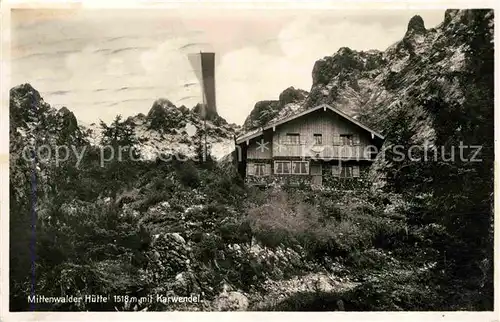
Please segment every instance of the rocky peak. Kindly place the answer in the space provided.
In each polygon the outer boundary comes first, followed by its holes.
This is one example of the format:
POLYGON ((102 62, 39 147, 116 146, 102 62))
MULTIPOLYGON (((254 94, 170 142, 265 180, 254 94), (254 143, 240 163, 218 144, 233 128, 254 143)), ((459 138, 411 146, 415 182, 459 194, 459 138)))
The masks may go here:
POLYGON ((297 89, 293 87, 287 87, 279 96, 279 100, 266 100, 257 102, 249 115, 246 119, 243 125, 243 129, 246 131, 261 127, 277 117, 282 117, 297 111, 299 109, 304 107, 304 104, 309 94, 307 91, 301 89, 297 89))
POLYGON ((26 83, 26 84, 19 85, 14 87, 10 90, 10 107, 11 113, 19 113, 25 116, 36 114, 39 108, 43 107, 43 100, 40 95, 38 91, 33 88, 30 84, 26 83))
POLYGON ((70 111, 67 107, 63 106, 63 107, 59 109, 57 113, 61 120, 64 125, 65 126, 72 129, 72 130, 76 130, 78 127, 78 122, 73 112, 70 111))
MULTIPOLYGON (((206 115, 206 119, 209 120, 216 122, 222 121, 221 120, 221 119, 225 121, 224 119, 220 117, 216 111, 206 111, 209 113, 206 115)), ((202 110, 203 106, 200 102, 193 107, 191 111, 200 117, 202 117, 202 110)))
MULTIPOLYGON (((423 97, 429 84, 439 84, 444 88, 444 92, 452 93, 447 98, 460 100, 462 88, 458 88, 457 81, 453 79, 463 70, 467 54, 475 35, 480 39, 493 37, 493 10, 446 10, 444 23, 435 28, 427 30, 421 16, 416 15, 410 19, 405 36, 383 51, 356 51, 343 46, 334 54, 317 60, 312 71, 313 84, 305 101, 297 112, 325 103, 334 106, 375 129, 383 130, 384 116, 389 106, 394 107, 393 103, 397 100, 403 100, 409 97, 423 97), (485 29, 487 33, 483 36, 485 29)), ((287 100, 280 97, 280 101, 262 101, 257 103, 244 124, 245 129, 249 130, 279 119, 285 110, 281 104, 287 100)))
POLYGON ((328 84, 334 76, 341 74, 345 76, 353 73, 357 73, 366 69, 366 68, 373 69, 373 58, 380 56, 380 53, 376 51, 362 52, 358 52, 346 47, 341 47, 334 55, 325 57, 317 61, 316 62, 313 68, 313 84, 328 84), (366 64, 368 60, 370 63, 366 64))
POLYGON ((457 9, 448 9, 445 11, 444 24, 446 26, 447 26, 457 14, 461 10, 457 9))
POLYGON ((179 123, 182 119, 182 112, 169 100, 164 98, 160 98, 153 103, 152 107, 148 113, 146 119, 149 123, 149 128, 160 131, 164 130, 169 131, 174 128, 178 127, 179 123))
POLYGON ((62 116, 70 115, 70 114, 74 116, 72 112, 65 106, 64 106, 58 110, 58 114, 62 116))
POLYGON ((164 98, 159 98, 161 99, 157 99, 153 104, 152 107, 148 113, 147 118, 153 118, 159 116, 164 116, 168 109, 175 108, 177 107, 169 100, 164 98))
POLYGON ((292 103, 303 100, 307 97, 308 93, 307 91, 300 89, 296 89, 292 86, 284 90, 279 96, 279 103, 281 106, 285 106, 287 104, 292 103))
POLYGON ((79 127, 78 122, 74 114, 66 107, 57 110, 44 101, 39 92, 29 84, 24 84, 13 87, 10 91, 10 119, 11 139, 19 140, 29 134, 33 142, 37 141, 41 144, 51 143, 56 144, 63 142, 66 144, 82 144, 84 140, 82 132, 79 127))
POLYGON ((408 24, 407 33, 406 31, 405 37, 409 36, 413 34, 425 34, 427 31, 425 27, 424 21, 420 15, 414 15, 410 20, 408 24))
POLYGON ((29 83, 25 83, 14 87, 10 90, 10 97, 19 98, 28 98, 32 99, 33 102, 38 102, 42 99, 38 91, 32 87, 29 83))
POLYGON ((27 122, 37 122, 45 117, 45 114, 49 112, 50 108, 43 100, 37 90, 33 88, 30 84, 26 83, 13 87, 10 91, 10 102, 9 106, 10 112, 10 122, 11 128, 15 128, 18 126, 25 126, 27 122))

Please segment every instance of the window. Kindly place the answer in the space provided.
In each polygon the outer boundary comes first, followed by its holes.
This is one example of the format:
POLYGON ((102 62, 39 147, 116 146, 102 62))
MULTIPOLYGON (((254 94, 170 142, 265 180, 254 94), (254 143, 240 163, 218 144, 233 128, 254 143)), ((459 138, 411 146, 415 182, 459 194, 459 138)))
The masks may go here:
POLYGON ((308 174, 309 172, 309 165, 307 161, 292 161, 292 173, 295 174, 308 174))
POLYGON ((274 170, 275 168, 275 174, 289 174, 290 172, 290 161, 275 161, 275 165, 274 170))
POLYGON ((333 140, 333 145, 342 145, 342 146, 346 145, 350 146, 355 145, 359 145, 359 136, 356 134, 337 134, 339 135, 334 135, 333 140))
POLYGON ((333 165, 332 168, 332 175, 336 177, 347 178, 355 178, 360 176, 359 166, 355 165, 333 165))
POLYGON ((320 145, 324 144, 322 142, 322 134, 316 134, 312 135, 314 136, 314 144, 316 145, 320 145))
POLYGON ((287 133, 286 136, 286 140, 287 144, 300 144, 300 137, 299 133, 287 133))
POLYGON ((342 145, 353 145, 353 135, 351 134, 340 134, 340 137, 342 145))
POLYGON ((309 162, 307 161, 275 161, 274 166, 274 170, 275 174, 309 174, 309 162))
POLYGON ((247 164, 247 175, 260 177, 261 176, 266 176, 270 175, 271 164, 261 163, 254 163, 252 162, 247 164))
POLYGON ((340 177, 347 178, 349 178, 353 176, 352 166, 343 166, 341 169, 340 177))
POLYGON ((253 166, 255 166, 255 176, 265 176, 267 175, 266 170, 266 164, 262 163, 257 163, 253 166))

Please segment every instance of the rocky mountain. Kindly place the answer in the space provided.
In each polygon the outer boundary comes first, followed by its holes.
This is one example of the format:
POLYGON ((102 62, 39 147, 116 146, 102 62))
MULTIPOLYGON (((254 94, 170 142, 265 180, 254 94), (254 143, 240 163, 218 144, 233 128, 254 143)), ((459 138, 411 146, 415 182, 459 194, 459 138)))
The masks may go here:
POLYGON ((72 140, 69 142, 84 142, 84 134, 81 128, 79 128, 77 120, 74 114, 64 106, 58 110, 50 106, 30 84, 22 84, 11 89, 10 94, 10 125, 11 139, 22 138, 29 138, 32 142, 36 138, 40 143, 57 144, 64 140, 72 140))
POLYGON ((257 103, 245 122, 244 129, 250 129, 277 120, 286 115, 290 105, 295 104, 294 112, 305 110, 322 103, 326 103, 338 108, 383 133, 386 129, 387 116, 403 109, 413 118, 411 126, 416 128, 416 140, 432 139, 434 130, 428 113, 418 106, 414 106, 416 102, 424 102, 427 96, 439 92, 446 93, 442 98, 449 103, 463 103, 465 83, 458 81, 470 73, 469 65, 474 64, 471 48, 481 43, 490 45, 493 41, 493 10, 447 10, 443 22, 435 28, 427 29, 421 16, 415 16, 409 21, 407 30, 402 39, 385 50, 356 51, 343 47, 336 53, 318 60, 314 65, 312 72, 313 83, 309 93, 302 91, 303 95, 291 103, 264 101, 257 103))
POLYGON ((30 84, 23 84, 10 89, 10 129, 9 140, 10 144, 9 151, 10 162, 11 198, 24 198, 32 192, 24 188, 18 183, 28 180, 37 172, 37 191, 41 193, 47 186, 50 175, 49 170, 54 164, 54 154, 50 147, 55 147, 61 145, 78 147, 88 143, 87 137, 83 129, 79 127, 75 115, 64 107, 58 110, 47 104, 36 90, 30 84), (35 158, 36 163, 29 162, 35 158))
MULTIPOLYGON (((162 98, 155 101, 147 115, 141 114, 126 119, 133 127, 136 139, 139 143, 136 147, 144 159, 153 159, 161 153, 169 154, 180 153, 189 157, 195 156, 197 147, 205 141, 204 128, 206 125, 206 140, 211 155, 218 160, 231 153, 234 148, 234 135, 240 128, 236 125, 227 123, 222 117, 218 116, 204 122, 200 117, 197 107, 190 109, 184 106, 177 107, 167 99, 162 98)), ((85 127, 91 131, 92 141, 98 143, 102 134, 100 125, 93 123, 85 127)))
POLYGON ((243 129, 247 131, 257 128, 264 125, 273 120, 280 119, 297 112, 304 104, 308 94, 306 91, 292 87, 289 87, 282 92, 279 96, 279 100, 272 100, 260 101, 255 104, 254 108, 246 119, 243 125, 243 129))

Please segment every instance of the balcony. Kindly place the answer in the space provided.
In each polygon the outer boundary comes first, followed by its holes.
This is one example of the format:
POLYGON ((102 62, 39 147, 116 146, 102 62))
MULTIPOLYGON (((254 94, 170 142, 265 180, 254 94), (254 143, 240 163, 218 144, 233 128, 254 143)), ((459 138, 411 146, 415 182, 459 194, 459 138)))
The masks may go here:
POLYGON ((294 157, 324 159, 346 159, 367 160, 371 160, 373 155, 377 152, 376 147, 372 146, 356 145, 357 146, 345 145, 318 145, 301 143, 303 144, 275 144, 273 147, 273 157, 294 157))

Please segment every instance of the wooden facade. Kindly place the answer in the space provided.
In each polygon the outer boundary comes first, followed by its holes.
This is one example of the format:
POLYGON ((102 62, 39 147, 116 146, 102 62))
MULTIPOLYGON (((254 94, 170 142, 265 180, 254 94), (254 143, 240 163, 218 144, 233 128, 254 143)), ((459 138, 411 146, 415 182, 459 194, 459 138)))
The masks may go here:
POLYGON ((245 136, 239 137, 236 143, 242 157, 239 161, 241 174, 251 183, 268 182, 278 180, 287 180, 293 177, 297 180, 312 185, 323 185, 326 176, 342 178, 360 178, 374 159, 383 142, 382 136, 339 111, 327 105, 322 105, 268 126, 245 136))

